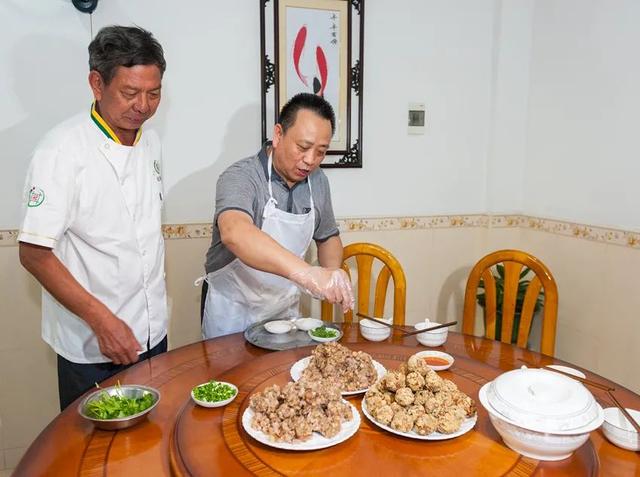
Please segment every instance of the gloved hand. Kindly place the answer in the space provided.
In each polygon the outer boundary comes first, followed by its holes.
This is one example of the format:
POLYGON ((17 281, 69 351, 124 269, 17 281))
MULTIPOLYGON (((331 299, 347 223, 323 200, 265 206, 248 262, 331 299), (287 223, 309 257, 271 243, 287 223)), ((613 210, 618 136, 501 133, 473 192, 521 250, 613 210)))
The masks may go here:
POLYGON ((318 299, 326 300, 331 303, 335 303, 341 305, 344 312, 354 308, 354 299, 352 287, 349 277, 345 271, 339 268, 327 268, 316 266, 313 266, 297 271, 291 274, 289 279, 295 283, 305 292, 318 299))

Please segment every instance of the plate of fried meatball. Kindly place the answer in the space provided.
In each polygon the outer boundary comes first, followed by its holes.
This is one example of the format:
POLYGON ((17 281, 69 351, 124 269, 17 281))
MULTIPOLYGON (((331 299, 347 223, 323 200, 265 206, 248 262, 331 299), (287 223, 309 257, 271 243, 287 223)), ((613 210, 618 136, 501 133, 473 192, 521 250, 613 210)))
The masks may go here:
POLYGON ((372 359, 369 354, 361 351, 354 351, 336 342, 329 342, 317 346, 313 351, 311 356, 302 359, 294 363, 290 371, 291 376, 294 381, 305 380, 309 381, 326 380, 341 390, 342 395, 353 395, 365 392, 373 384, 384 376, 386 371, 383 365, 372 359))
POLYGON ((367 391, 362 402, 362 413, 376 425, 392 433, 411 438, 429 440, 442 440, 454 438, 468 432, 476 425, 477 413, 475 401, 459 390, 454 382, 442 378, 434 371, 428 367, 423 359, 412 356, 407 363, 403 363, 397 370, 388 372, 367 391))
POLYGON ((360 417, 356 408, 342 398, 339 390, 326 381, 288 383, 283 387, 273 385, 251 396, 249 405, 242 414, 242 425, 246 432, 257 441, 272 447, 289 450, 316 450, 336 445, 348 439, 355 434, 360 425, 360 417))

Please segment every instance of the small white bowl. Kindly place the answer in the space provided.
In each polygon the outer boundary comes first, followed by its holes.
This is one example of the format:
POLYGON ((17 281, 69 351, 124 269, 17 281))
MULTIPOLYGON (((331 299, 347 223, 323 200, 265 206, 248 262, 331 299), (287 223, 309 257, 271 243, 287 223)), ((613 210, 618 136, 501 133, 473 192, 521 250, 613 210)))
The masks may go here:
POLYGON ((437 365, 432 365, 427 362, 427 366, 435 371, 440 371, 445 370, 451 367, 455 360, 452 356, 446 353, 438 351, 432 350, 428 350, 419 352, 413 355, 424 360, 430 357, 440 358, 448 362, 447 364, 437 365))
MULTIPOLYGON (((370 341, 382 341, 388 338, 391 334, 391 328, 384 325, 368 319, 363 319, 359 321, 359 327, 361 335, 366 339, 370 341)), ((391 324, 391 319, 379 318, 381 320, 387 322, 391 324)))
POLYGON ((301 318, 297 318, 294 322, 294 326, 299 330, 304 331, 308 331, 319 327, 323 324, 322 320, 316 318, 306 317, 301 318))
POLYGON ((312 340, 323 343, 326 342, 336 341, 340 339, 342 337, 342 333, 340 330, 333 328, 328 328, 336 331, 336 336, 332 337, 325 337, 327 338, 314 336, 311 332, 315 330, 308 330, 307 332, 309 336, 310 336, 312 340))
MULTIPOLYGON (((615 407, 604 409, 604 414, 605 420, 602 427, 605 437, 614 444, 622 448, 633 451, 640 451, 640 437, 638 433, 635 429, 623 415, 621 411, 615 407)), ((630 415, 638 422, 640 422, 640 411, 626 408, 630 415)))
POLYGON ((194 392, 195 388, 208 384, 208 382, 202 383, 194 387, 191 391, 191 397, 195 403, 203 407, 212 408, 225 406, 231 402, 237 397, 238 393, 238 388, 231 383, 220 381, 216 381, 221 384, 225 384, 231 387, 235 390, 235 394, 231 397, 225 400, 212 402, 200 400, 195 397, 194 392))
POLYGON ((264 328, 270 333, 275 334, 282 334, 287 333, 292 330, 294 326, 292 322, 285 320, 274 320, 276 321, 271 321, 264 324, 264 328))
MULTIPOLYGON (((432 347, 440 346, 446 342, 448 334, 448 327, 417 334, 416 337, 419 343, 425 346, 432 347)), ((424 329, 440 325, 436 322, 424 321, 425 322, 420 322, 414 325, 414 329, 419 330, 424 329)))

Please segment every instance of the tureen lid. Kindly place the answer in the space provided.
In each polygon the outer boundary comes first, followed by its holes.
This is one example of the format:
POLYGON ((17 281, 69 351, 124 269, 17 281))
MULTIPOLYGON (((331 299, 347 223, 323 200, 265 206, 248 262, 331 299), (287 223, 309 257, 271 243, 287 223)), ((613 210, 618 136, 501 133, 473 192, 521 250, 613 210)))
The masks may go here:
POLYGON ((563 375, 545 369, 529 369, 524 367, 501 374, 488 386, 487 399, 493 409, 521 427, 543 432, 565 431, 582 427, 598 418, 598 406, 593 396, 581 383, 563 375))

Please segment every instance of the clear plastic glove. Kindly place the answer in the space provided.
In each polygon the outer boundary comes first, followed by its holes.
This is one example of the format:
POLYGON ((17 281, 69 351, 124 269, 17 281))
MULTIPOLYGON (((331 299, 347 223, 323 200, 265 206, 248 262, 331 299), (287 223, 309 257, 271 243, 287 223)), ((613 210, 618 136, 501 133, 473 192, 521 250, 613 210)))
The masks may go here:
POLYGON ((313 266, 303 270, 297 271, 291 274, 289 279, 295 283, 306 293, 318 299, 341 305, 344 312, 354 308, 354 299, 352 287, 349 277, 344 270, 337 268, 326 268, 317 266, 313 266))

